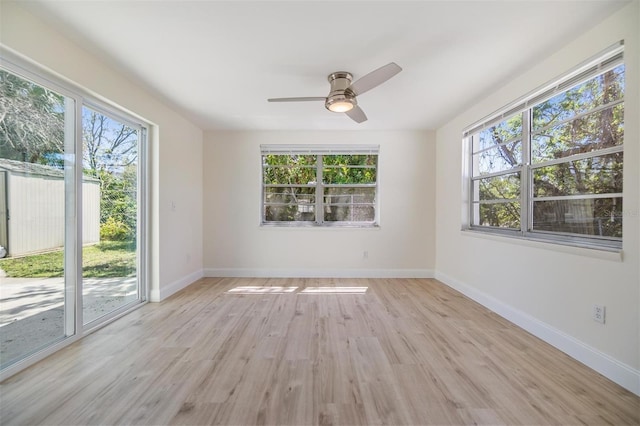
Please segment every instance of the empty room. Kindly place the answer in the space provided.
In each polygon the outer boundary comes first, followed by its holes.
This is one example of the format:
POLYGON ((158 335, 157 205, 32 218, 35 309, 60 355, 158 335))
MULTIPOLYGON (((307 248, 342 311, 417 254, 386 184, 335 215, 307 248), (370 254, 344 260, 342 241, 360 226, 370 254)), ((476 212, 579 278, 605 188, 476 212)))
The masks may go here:
POLYGON ((0 0, 0 422, 4 425, 216 424, 221 425, 639 425, 640 413, 640 0, 596 0, 354 1, 0 0))

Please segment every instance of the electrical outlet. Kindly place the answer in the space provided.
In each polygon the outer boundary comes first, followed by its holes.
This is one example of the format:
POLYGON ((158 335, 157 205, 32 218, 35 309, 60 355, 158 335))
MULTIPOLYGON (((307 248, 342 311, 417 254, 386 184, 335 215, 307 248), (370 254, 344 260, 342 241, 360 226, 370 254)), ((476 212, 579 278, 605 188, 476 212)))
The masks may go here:
POLYGON ((593 305, 593 309, 592 316, 594 321, 604 324, 605 323, 605 319, 606 307, 602 305, 593 305))

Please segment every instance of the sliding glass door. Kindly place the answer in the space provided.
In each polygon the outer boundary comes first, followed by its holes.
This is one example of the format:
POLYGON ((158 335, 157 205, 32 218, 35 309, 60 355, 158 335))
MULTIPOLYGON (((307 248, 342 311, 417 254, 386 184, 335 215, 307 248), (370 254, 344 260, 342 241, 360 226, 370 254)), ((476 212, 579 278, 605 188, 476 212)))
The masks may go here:
POLYGON ((98 326, 146 300, 145 263, 145 128, 129 115, 84 96, 81 91, 55 84, 19 66, 3 62, 0 72, 0 373, 9 367, 32 360, 82 335, 84 331, 98 326))

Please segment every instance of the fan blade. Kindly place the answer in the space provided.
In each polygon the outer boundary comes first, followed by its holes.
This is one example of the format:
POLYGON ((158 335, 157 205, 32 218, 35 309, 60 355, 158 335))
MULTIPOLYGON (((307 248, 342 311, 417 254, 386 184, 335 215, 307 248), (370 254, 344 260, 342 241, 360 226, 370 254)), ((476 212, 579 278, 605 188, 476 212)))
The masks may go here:
POLYGON ((290 102, 311 101, 326 101, 326 97, 296 97, 292 98, 272 98, 266 100, 269 102, 290 102))
POLYGON ((361 122, 367 121, 367 117, 363 110, 358 106, 356 105, 355 107, 344 113, 348 116, 353 120, 358 123, 363 123, 361 122))
POLYGON ((403 69, 395 63, 391 62, 367 74, 356 81, 348 88, 357 95, 360 95, 374 88, 388 80, 400 72, 403 69))

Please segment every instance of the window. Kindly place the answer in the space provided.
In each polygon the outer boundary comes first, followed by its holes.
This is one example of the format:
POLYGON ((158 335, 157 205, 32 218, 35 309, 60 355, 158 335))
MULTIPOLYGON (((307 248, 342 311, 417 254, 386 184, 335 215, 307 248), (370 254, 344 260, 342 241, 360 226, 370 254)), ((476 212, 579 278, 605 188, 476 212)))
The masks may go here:
POLYGON ((624 78, 623 47, 621 43, 575 70, 576 71, 494 114, 465 132, 464 138, 468 148, 468 173, 467 186, 469 205, 468 228, 587 246, 621 247, 623 200, 624 78))
POLYGON ((377 222, 377 190, 378 146, 356 146, 352 147, 263 145, 261 149, 262 153, 262 224, 329 226, 375 226, 377 222))

